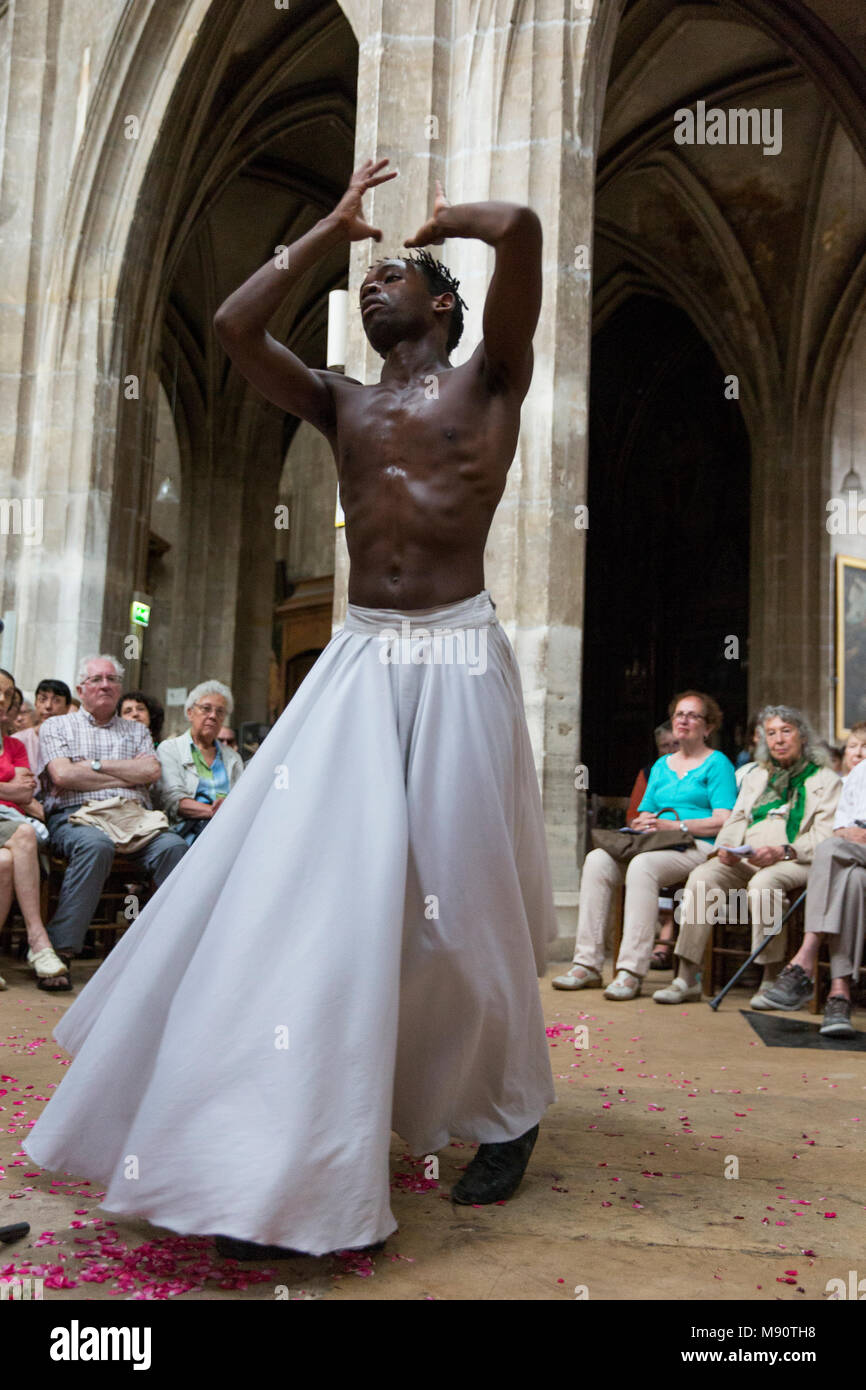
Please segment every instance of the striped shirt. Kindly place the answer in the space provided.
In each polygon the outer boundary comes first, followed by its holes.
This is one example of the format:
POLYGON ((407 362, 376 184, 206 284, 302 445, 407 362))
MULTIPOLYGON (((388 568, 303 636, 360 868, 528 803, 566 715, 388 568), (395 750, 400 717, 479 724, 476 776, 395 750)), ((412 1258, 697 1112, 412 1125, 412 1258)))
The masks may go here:
POLYGON ((65 715, 50 717, 41 724, 39 732, 39 774, 47 814, 90 801, 118 797, 137 801, 150 810, 151 805, 148 786, 127 787, 121 786, 89 790, 62 790, 56 787, 46 765, 55 758, 67 758, 74 762, 125 760, 154 753, 154 745, 149 731, 143 724, 115 716, 106 724, 100 725, 83 708, 65 715))

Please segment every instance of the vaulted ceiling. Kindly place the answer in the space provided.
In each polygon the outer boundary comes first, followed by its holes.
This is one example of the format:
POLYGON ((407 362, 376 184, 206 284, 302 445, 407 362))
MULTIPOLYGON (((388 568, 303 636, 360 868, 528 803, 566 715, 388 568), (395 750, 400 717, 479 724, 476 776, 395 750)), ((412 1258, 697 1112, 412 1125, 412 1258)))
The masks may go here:
MULTIPOLYGON (((161 373, 168 396, 190 414, 195 394, 205 415, 212 411, 215 392, 224 400, 227 391, 239 401, 249 392, 214 339, 212 317, 219 304, 281 246, 296 240, 339 201, 353 169, 357 45, 340 6, 333 0, 323 4, 294 0, 287 9, 259 3, 242 3, 214 73, 208 110, 199 113, 202 130, 176 211, 163 282, 165 313, 161 373)), ((309 363, 324 365, 327 292, 347 282, 348 254, 338 247, 298 281, 273 321, 272 330, 309 363)))
MULTIPOLYGON (((816 363, 833 332, 841 333, 840 310, 848 319, 857 312, 866 286, 866 180, 861 152, 866 148, 866 110, 841 99, 841 68, 857 59, 854 49, 834 48, 836 35, 814 45, 806 28, 780 16, 778 32, 770 33, 762 0, 682 0, 632 0, 624 13, 613 56, 598 159, 598 197, 594 264, 597 326, 636 289, 660 295, 685 308, 713 348, 723 370, 739 374, 746 414, 766 411, 805 392, 816 363), (761 144, 677 144, 675 113, 701 102, 709 109, 754 108, 780 113, 781 149, 765 154, 761 144)), ((866 51, 866 23, 857 24, 853 8, 839 4, 814 4, 813 9, 866 51)))

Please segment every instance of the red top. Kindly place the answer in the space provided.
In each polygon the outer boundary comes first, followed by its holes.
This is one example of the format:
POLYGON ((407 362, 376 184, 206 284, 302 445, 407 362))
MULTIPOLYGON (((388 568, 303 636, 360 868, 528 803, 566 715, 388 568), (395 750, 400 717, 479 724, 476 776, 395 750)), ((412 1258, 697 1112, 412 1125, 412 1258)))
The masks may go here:
POLYGON ((647 788, 648 783, 645 769, 641 768, 635 780, 626 813, 625 825, 630 826, 633 819, 637 816, 639 807, 647 788))
MULTIPOLYGON (((12 736, 8 736, 3 739, 3 745, 0 751, 0 792, 2 792, 2 783, 12 781, 14 776, 14 769, 19 766, 29 770, 29 762, 24 744, 18 739, 12 736)), ((23 809, 18 804, 4 799, 0 795, 0 805, 14 806, 18 810, 23 809)))

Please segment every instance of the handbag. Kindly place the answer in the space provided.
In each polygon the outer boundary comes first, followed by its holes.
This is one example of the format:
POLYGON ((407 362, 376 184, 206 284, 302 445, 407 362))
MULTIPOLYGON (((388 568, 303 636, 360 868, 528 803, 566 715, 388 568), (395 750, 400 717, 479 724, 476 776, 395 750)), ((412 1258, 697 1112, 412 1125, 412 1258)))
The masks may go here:
MULTIPOLYGON (((691 833, 676 829, 635 832, 619 830, 592 830, 593 848, 603 849, 619 864, 627 864, 638 854, 655 851, 672 850, 683 852, 696 847, 696 842, 691 833)), ((661 808, 657 815, 667 811, 677 814, 673 807, 661 808)))

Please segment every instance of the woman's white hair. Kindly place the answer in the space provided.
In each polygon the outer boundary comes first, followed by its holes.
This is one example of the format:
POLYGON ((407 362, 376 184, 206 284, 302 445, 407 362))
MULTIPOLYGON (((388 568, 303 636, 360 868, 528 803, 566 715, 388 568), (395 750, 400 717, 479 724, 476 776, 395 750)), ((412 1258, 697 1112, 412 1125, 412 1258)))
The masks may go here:
POLYGON ((84 683, 89 675, 88 666, 95 662, 110 662, 118 679, 122 680, 125 669, 117 659, 112 654, 92 654, 81 659, 76 677, 76 688, 84 683))
POLYGON ((819 742, 806 716, 798 709, 784 705, 767 705, 760 712, 758 717, 757 742, 755 753, 755 762, 770 767, 771 760, 764 730, 765 723, 773 718, 778 718, 798 729, 802 742, 802 754, 807 760, 820 766, 829 765, 829 755, 819 742))
POLYGON ((199 684, 190 691, 185 704, 185 713, 188 719, 191 710, 202 697, 210 694, 219 695, 225 700, 227 708, 227 716, 231 716, 234 707, 232 692, 228 686, 216 680, 207 680, 199 684))

